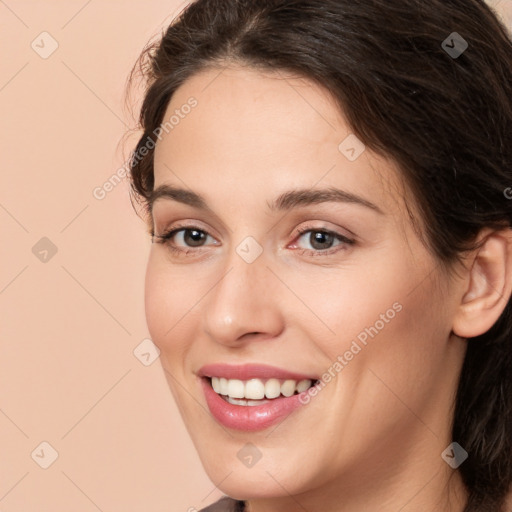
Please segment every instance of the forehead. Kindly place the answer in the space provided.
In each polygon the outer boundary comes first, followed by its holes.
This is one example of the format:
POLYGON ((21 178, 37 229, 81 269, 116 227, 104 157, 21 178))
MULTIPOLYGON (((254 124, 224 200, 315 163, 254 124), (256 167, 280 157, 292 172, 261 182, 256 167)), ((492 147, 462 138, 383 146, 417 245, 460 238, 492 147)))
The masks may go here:
POLYGON ((187 140, 202 148, 213 146, 217 149, 213 156, 222 156, 231 158, 256 156, 258 160, 265 157, 282 155, 289 160, 294 158, 292 153, 285 154, 277 149, 300 144, 306 145, 305 150, 326 144, 331 145, 346 131, 342 117, 337 111, 331 98, 317 86, 304 79, 274 72, 261 72, 250 68, 230 67, 204 70, 188 79, 174 94, 168 106, 164 119, 168 119, 186 105, 190 98, 196 98, 197 106, 176 125, 168 135, 169 145, 179 146, 187 140))
POLYGON ((340 143, 352 136, 350 128, 332 98, 325 89, 306 79, 281 72, 266 72, 237 66, 226 68, 209 68, 191 77, 174 93, 164 116, 164 123, 173 117, 172 129, 163 133, 155 148, 155 185, 166 183, 192 188, 207 197, 215 191, 221 192, 218 183, 222 183, 223 200, 246 194, 249 202, 256 201, 264 196, 267 200, 293 185, 299 188, 321 185, 341 187, 351 192, 365 195, 384 210, 394 210, 402 195, 395 168, 391 163, 365 149, 356 160, 350 161, 340 149, 340 143), (186 106, 195 103, 193 109, 186 106))

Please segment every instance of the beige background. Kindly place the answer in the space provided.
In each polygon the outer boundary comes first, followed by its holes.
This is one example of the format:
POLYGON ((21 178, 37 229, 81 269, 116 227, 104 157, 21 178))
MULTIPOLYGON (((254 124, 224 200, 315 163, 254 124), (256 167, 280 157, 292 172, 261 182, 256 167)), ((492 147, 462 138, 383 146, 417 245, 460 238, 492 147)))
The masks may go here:
MULTIPOLYGON (((100 200, 93 196, 94 189, 103 185, 125 162, 136 133, 122 146, 121 139, 135 124, 124 104, 124 84, 132 65, 149 39, 156 36, 188 2, 90 0, 32 1, 0 0, 0 63, 1 153, 0 224, 2 236, 0 259, 0 512, 192 511, 216 500, 222 494, 206 477, 171 396, 158 359, 146 366, 152 355, 142 341, 149 337, 145 322, 143 296, 145 267, 150 241, 129 200, 126 178, 100 200)), ((512 29, 512 0, 491 1, 512 29)))

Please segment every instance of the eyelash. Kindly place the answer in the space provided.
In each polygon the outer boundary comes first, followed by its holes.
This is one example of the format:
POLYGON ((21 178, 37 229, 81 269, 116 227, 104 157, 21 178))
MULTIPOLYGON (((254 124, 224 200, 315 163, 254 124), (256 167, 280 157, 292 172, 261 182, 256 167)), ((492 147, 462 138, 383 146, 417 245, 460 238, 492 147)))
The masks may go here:
MULTIPOLYGON (((296 249, 300 255, 309 254, 313 256, 326 256, 346 249, 343 245, 355 245, 355 240, 351 239, 334 231, 329 230, 316 227, 307 226, 297 230, 296 234, 298 238, 309 232, 318 232, 331 235, 342 243, 332 248, 322 250, 296 249)), ((171 253, 185 256, 190 253, 195 252, 193 247, 182 249, 178 248, 171 243, 171 239, 180 231, 197 231, 205 234, 211 236, 207 231, 200 229, 196 226, 188 225, 178 226, 160 235, 151 234, 153 243, 160 243, 167 246, 171 253)), ((202 246, 196 249, 201 250, 202 246)))

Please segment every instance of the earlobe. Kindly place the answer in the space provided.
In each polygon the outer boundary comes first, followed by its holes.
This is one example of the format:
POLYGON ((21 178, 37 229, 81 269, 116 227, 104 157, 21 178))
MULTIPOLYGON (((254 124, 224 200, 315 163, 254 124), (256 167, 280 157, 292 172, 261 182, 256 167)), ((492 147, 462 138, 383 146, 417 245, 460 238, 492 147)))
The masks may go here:
POLYGON ((485 230, 480 235, 478 240, 485 240, 482 246, 473 253, 471 266, 467 270, 466 288, 457 309, 453 322, 453 333, 462 338, 471 338, 487 332, 499 318, 511 297, 512 289, 512 228, 507 228, 499 231, 485 230))

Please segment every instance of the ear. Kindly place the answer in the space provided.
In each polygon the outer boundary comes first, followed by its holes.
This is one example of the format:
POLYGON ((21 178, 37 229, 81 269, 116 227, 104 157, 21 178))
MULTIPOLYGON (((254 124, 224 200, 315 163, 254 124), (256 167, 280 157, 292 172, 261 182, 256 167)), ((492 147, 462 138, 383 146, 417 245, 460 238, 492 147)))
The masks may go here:
POLYGON ((475 250, 470 259, 462 298, 454 316, 452 330, 458 336, 464 338, 471 338, 482 334, 488 331, 498 319, 509 301, 512 293, 512 228, 507 228, 502 230, 494 231, 488 229, 482 230, 478 238, 483 244, 479 249, 475 250))

